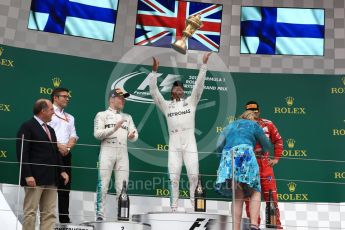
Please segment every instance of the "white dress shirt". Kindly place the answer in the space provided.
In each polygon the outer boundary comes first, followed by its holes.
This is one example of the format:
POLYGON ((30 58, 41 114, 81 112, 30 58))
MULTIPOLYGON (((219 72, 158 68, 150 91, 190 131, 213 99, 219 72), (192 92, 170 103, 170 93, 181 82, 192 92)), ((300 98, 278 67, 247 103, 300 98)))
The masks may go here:
POLYGON ((43 125, 45 124, 40 118, 35 115, 34 116, 34 117, 39 123, 43 130, 46 132, 46 131, 43 125))
POLYGON ((67 144, 70 138, 74 138, 78 139, 75 126, 75 120, 73 116, 61 110, 55 105, 53 105, 54 109, 54 114, 52 118, 51 122, 48 123, 54 130, 56 134, 57 138, 57 142, 63 144, 67 144))

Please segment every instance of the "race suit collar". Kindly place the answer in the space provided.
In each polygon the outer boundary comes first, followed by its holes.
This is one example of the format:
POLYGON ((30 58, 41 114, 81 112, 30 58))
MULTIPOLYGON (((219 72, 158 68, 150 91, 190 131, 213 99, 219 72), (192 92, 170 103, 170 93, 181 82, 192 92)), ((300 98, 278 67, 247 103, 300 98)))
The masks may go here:
POLYGON ((109 109, 112 113, 113 112, 117 114, 121 113, 121 111, 114 109, 110 107, 108 107, 108 111, 109 109))
POLYGON ((175 99, 174 99, 171 101, 175 103, 180 102, 184 102, 186 100, 184 98, 180 98, 180 100, 178 101, 175 99))

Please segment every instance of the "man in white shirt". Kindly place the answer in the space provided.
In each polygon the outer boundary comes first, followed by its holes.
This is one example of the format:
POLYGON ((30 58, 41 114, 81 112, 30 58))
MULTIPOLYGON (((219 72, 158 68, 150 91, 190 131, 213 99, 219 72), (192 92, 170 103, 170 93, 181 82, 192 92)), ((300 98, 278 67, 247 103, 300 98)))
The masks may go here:
POLYGON ((68 175, 70 176, 70 179, 68 184, 59 183, 58 189, 58 198, 59 220, 60 223, 70 223, 69 212, 69 198, 71 186, 71 177, 72 179, 71 170, 71 161, 72 157, 71 150, 75 145, 78 138, 77 133, 76 135, 75 121, 74 117, 64 111, 68 104, 70 99, 69 90, 65 88, 55 88, 51 95, 51 100, 53 104, 54 110, 54 114, 52 117, 52 121, 48 124, 53 127, 57 137, 58 147, 59 151, 62 156, 62 160, 68 175))

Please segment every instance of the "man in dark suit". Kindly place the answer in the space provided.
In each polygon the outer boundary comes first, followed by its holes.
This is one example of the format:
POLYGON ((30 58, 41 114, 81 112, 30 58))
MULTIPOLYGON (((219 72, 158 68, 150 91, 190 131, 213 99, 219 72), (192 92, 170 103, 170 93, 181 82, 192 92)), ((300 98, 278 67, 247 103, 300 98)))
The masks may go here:
POLYGON ((59 176, 64 179, 65 184, 69 182, 69 177, 63 168, 58 166, 62 164, 61 156, 56 145, 57 140, 54 129, 47 125, 47 122, 50 122, 54 111, 52 103, 48 100, 44 99, 40 99, 35 102, 33 109, 34 117, 22 124, 17 134, 17 157, 21 167, 21 185, 24 186, 25 194, 23 207, 24 215, 23 230, 34 230, 35 226, 37 209, 39 206, 40 214, 40 229, 43 230, 53 229, 56 222, 55 212, 57 192, 56 188, 58 184, 59 176))

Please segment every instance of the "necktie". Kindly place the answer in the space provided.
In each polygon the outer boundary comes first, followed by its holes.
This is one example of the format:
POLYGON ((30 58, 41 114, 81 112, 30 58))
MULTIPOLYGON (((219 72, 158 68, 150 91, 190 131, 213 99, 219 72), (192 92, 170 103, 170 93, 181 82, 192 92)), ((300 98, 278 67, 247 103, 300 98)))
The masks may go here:
POLYGON ((43 123, 43 126, 47 135, 48 135, 49 140, 52 141, 50 132, 48 128, 46 123, 43 123))

